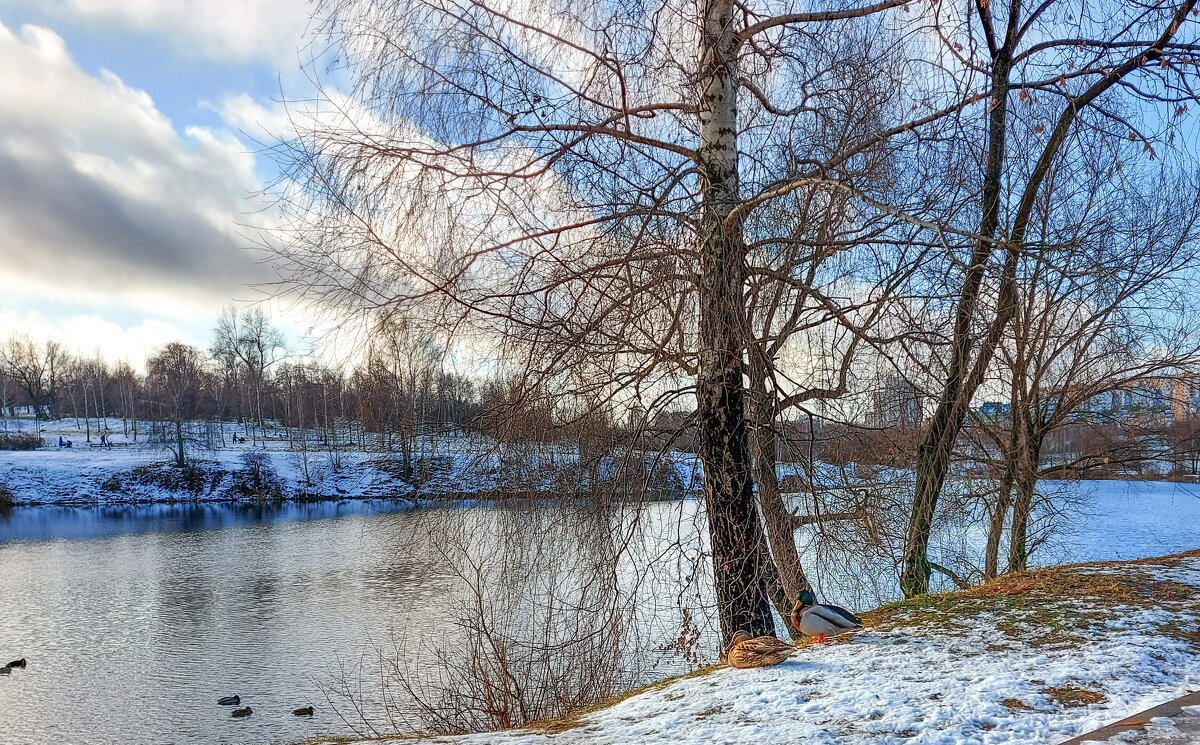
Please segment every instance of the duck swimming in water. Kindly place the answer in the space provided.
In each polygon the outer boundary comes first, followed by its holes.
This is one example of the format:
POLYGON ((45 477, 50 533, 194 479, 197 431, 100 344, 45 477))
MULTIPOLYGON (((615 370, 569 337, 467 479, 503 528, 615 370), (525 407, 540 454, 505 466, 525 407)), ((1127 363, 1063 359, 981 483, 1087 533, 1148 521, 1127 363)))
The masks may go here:
POLYGON ((27 662, 25 658, 22 658, 8 663, 7 667, 14 668, 26 668, 27 662))
POLYGON ((240 695, 234 695, 232 696, 228 696, 218 699, 218 705, 227 706, 231 705, 236 706, 240 705, 240 695))
POLYGON ((312 716, 314 713, 314 709, 311 705, 306 707, 295 709, 293 712, 294 715, 299 716, 312 716))
POLYGON ((793 646, 772 636, 751 637, 746 631, 738 631, 734 635, 725 656, 727 662, 731 667, 744 669, 771 666, 782 662, 795 650, 793 646))
POLYGON ((824 642, 826 636, 834 636, 862 628, 862 621, 851 612, 836 605, 818 604, 814 593, 807 589, 800 592, 790 616, 793 625, 805 634, 813 638, 814 643, 824 642))
POLYGON ((246 707, 244 708, 236 709, 231 713, 232 717, 239 718, 248 716, 254 713, 250 707, 246 707))

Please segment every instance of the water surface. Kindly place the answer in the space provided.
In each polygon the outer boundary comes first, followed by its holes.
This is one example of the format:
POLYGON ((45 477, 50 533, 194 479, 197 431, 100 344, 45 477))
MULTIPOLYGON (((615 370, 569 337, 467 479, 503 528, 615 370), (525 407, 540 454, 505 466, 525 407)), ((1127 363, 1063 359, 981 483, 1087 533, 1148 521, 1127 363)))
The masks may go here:
POLYGON ((281 743, 348 730, 323 701, 318 683, 329 682, 340 663, 352 663, 396 630, 438 622, 430 610, 443 604, 449 581, 413 558, 403 524, 413 516, 401 503, 300 504, 268 509, 235 505, 17 509, 0 522, 0 658, 27 657, 30 666, 0 680, 0 740, 6 743, 281 743), (236 721, 215 699, 237 693, 256 713, 236 721), (312 719, 294 717, 291 710, 312 703, 318 712, 312 719))

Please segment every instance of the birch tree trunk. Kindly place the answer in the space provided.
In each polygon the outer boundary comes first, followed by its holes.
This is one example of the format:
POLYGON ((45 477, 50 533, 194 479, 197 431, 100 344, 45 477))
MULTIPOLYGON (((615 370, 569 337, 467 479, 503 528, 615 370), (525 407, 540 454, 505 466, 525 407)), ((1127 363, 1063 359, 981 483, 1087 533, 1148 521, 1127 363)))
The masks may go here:
POLYGON ((733 3, 723 0, 706 0, 702 6, 700 121, 701 227, 699 294, 699 369, 696 392, 701 464, 714 570, 716 596, 723 638, 727 641, 740 629, 754 636, 775 633, 766 584, 766 568, 770 558, 754 498, 746 421, 742 358, 747 336, 742 292, 745 281, 745 248, 740 221, 727 224, 738 200, 737 141, 737 39, 734 28, 733 3))

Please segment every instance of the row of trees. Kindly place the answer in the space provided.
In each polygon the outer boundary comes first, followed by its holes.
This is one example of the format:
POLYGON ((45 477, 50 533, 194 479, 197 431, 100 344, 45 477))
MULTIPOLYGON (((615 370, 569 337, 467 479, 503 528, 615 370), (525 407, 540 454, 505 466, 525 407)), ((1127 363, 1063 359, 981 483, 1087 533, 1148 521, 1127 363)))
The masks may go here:
POLYGON ((503 5, 462 0, 332 0, 319 4, 314 28, 329 38, 348 90, 293 109, 293 130, 277 147, 284 232, 264 237, 289 283, 329 310, 401 318, 457 344, 502 356, 525 397, 588 402, 596 411, 635 407, 650 425, 665 408, 684 408, 702 464, 713 574, 722 632, 773 633, 772 613, 808 583, 776 476, 780 432, 788 421, 836 414, 882 366, 905 376, 932 402, 915 446, 897 573, 906 596, 928 591, 935 567, 928 552, 942 498, 960 489, 954 479, 973 405, 981 397, 1010 399, 1014 415, 989 446, 1003 464, 992 506, 993 524, 1021 527, 1048 435, 1095 393, 1129 380, 1195 366, 1196 334, 1190 319, 1200 192, 1194 155, 1188 148, 1198 69, 1196 2, 1107 2, 940 0, 799 4, 720 0, 503 5))
POLYGON ((324 444, 411 452, 413 439, 421 432, 489 427, 481 412, 490 400, 504 397, 500 387, 478 386, 471 380, 445 371, 429 345, 414 345, 400 329, 378 336, 360 364, 348 370, 287 353, 282 335, 256 306, 237 311, 233 306, 222 311, 207 351, 177 341, 165 345, 146 359, 144 373, 125 362, 111 364, 98 353, 90 358, 67 353, 59 342, 15 334, 0 345, 0 409, 7 420, 27 411, 37 420, 73 418, 89 443, 110 431, 110 419, 121 419, 121 434, 132 441, 151 436, 172 447, 178 465, 185 464, 189 448, 224 444, 225 429, 200 426, 207 422, 239 422, 243 435, 255 446, 271 435, 301 442, 317 437, 324 444))

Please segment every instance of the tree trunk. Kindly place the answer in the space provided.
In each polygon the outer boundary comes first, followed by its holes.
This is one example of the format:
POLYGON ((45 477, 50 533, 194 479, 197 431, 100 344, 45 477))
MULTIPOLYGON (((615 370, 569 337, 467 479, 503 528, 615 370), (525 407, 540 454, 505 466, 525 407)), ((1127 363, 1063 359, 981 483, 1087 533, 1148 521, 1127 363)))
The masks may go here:
POLYGON ((1042 436, 1029 436, 1030 441, 1024 454, 1022 465, 1016 480, 1016 495, 1013 507, 1013 521, 1011 531, 1007 572, 1022 571, 1026 569, 1029 552, 1028 545, 1028 527, 1038 476, 1042 436))
POLYGON ((758 500, 775 569, 768 578, 768 593, 792 638, 800 638, 799 630, 792 626, 790 619, 792 604, 800 590, 809 586, 801 564, 795 541, 795 529, 792 517, 783 501, 776 471, 777 445, 774 398, 766 386, 767 367, 763 358, 764 351, 756 346, 750 352, 749 378, 751 382, 750 403, 750 444, 754 463, 758 500))
POLYGON ((186 461, 184 445, 183 424, 181 419, 176 419, 175 423, 177 451, 176 456, 176 465, 182 469, 186 464, 186 461))
POLYGON ((917 450, 914 501, 906 534, 905 552, 900 584, 903 594, 908 597, 928 592, 932 569, 927 554, 934 512, 950 463, 951 452, 960 431, 969 402, 980 382, 970 371, 982 369, 996 348, 990 339, 981 344, 974 365, 971 360, 972 324, 980 297, 986 266, 994 248, 991 239, 996 235, 1000 217, 999 209, 1005 151, 1008 78, 1011 64, 1008 40, 995 57, 992 75, 993 93, 990 112, 987 159, 984 170, 980 238, 974 247, 959 296, 952 336, 953 349, 944 387, 934 414, 917 450))
POLYGON ((985 552, 984 579, 992 579, 998 575, 998 553, 1007 514, 1011 506, 1016 466, 1016 448, 1013 442, 1013 447, 1006 453, 1004 469, 1000 479, 997 497, 992 508, 985 552))
POLYGON ((742 354, 746 337, 743 294, 745 267, 741 224, 726 225, 738 197, 736 99, 738 84, 732 3, 727 0, 706 0, 702 6, 700 133, 698 158, 701 175, 701 231, 699 293, 699 371, 696 384, 699 449, 714 571, 714 581, 723 639, 726 643, 736 631, 743 630, 753 635, 775 634, 766 585, 766 569, 770 558, 754 498, 745 415, 742 354))

